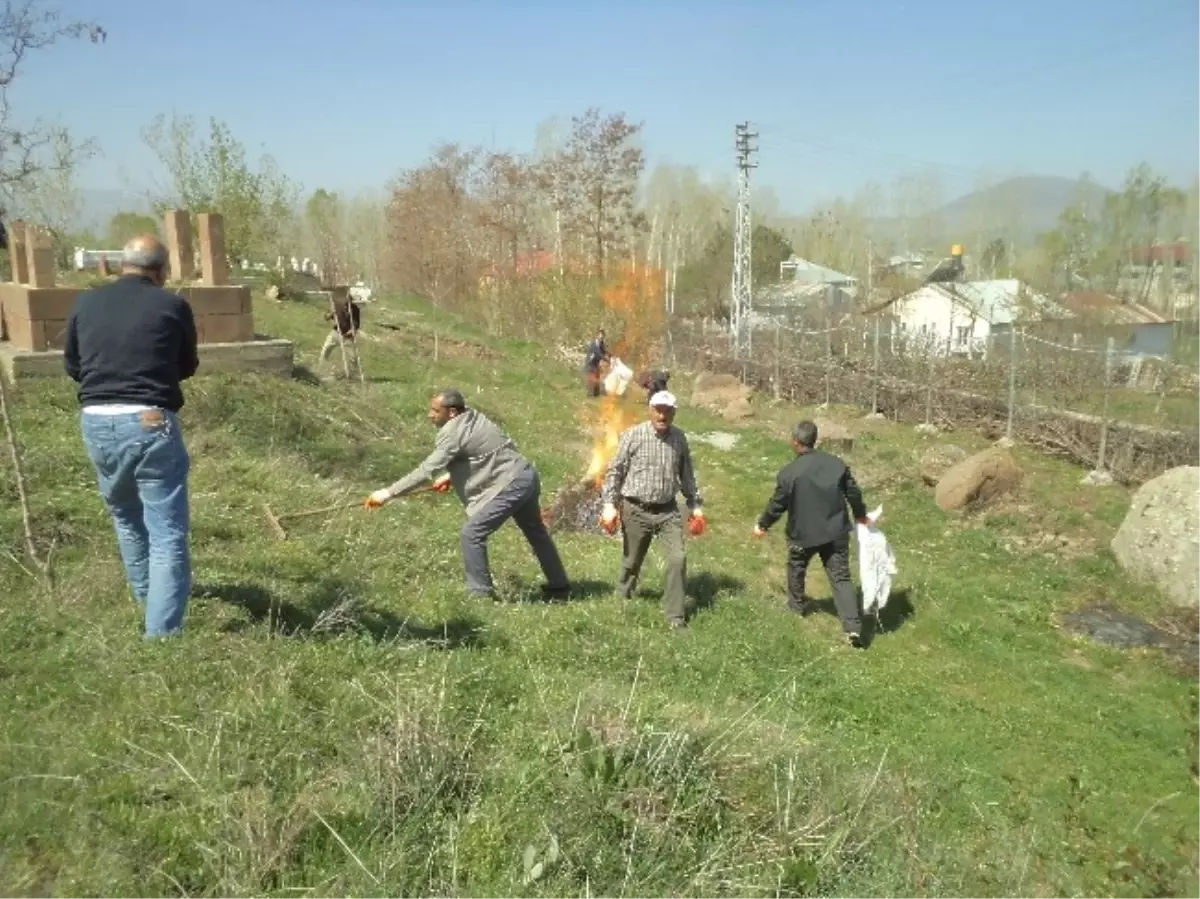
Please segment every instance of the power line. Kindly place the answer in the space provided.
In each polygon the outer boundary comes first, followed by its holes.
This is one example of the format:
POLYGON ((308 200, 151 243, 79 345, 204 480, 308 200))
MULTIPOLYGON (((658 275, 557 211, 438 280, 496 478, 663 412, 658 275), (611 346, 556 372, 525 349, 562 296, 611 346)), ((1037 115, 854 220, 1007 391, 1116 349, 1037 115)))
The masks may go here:
POLYGON ((735 126, 735 145, 738 173, 738 194, 735 214, 734 243, 730 320, 734 354, 738 358, 749 358, 751 346, 751 324, 750 320, 752 300, 751 243, 752 236, 751 210, 750 171, 758 165, 751 158, 758 148, 750 143, 758 134, 749 130, 749 122, 735 126))

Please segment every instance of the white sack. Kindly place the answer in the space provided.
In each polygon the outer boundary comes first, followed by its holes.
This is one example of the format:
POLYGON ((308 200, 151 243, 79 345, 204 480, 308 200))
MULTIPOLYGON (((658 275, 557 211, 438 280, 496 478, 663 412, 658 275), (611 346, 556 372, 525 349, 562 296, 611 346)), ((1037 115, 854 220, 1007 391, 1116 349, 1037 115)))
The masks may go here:
POLYGON ((618 358, 612 357, 610 361, 610 369, 603 382, 605 393, 609 395, 623 396, 633 378, 633 372, 618 358))
POLYGON ((882 516, 882 505, 868 514, 868 524, 856 524, 856 531, 859 547, 860 577, 863 595, 863 614, 878 614, 885 606, 889 597, 893 578, 898 572, 894 554, 884 534, 877 526, 882 516))

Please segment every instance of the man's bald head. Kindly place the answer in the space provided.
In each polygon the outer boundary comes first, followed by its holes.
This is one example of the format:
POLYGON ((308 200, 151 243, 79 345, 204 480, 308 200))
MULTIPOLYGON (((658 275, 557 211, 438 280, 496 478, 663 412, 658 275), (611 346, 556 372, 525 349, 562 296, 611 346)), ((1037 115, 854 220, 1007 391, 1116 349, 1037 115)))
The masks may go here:
POLYGON ((168 259, 168 255, 165 245, 154 235, 140 235, 129 240, 123 248, 122 257, 122 269, 124 273, 148 275, 162 283, 165 279, 165 275, 168 259))

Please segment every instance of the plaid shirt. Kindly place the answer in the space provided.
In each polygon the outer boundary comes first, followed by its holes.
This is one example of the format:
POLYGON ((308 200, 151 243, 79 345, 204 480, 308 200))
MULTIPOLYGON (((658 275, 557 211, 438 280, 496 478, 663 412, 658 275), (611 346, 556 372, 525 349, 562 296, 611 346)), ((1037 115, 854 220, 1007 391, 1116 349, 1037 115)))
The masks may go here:
POLYGON ((615 505, 619 498, 627 498, 649 504, 665 504, 673 501, 677 493, 682 493, 690 510, 701 508, 702 500, 696 479, 689 444, 683 431, 673 425, 661 438, 655 431, 652 424, 647 421, 630 428, 621 436, 616 454, 607 472, 602 490, 602 501, 615 505))

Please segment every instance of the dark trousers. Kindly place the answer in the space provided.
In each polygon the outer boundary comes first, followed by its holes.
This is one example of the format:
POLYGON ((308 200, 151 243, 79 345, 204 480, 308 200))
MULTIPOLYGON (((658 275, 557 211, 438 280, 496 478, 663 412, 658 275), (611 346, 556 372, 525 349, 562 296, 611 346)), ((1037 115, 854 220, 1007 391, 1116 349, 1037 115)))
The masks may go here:
POLYGON ((819 556, 832 587, 835 607, 846 633, 860 633, 861 615, 858 598, 851 578, 850 565, 850 535, 847 534, 831 542, 816 547, 804 547, 794 543, 789 543, 788 560, 788 583, 789 605, 795 608, 802 608, 807 601, 805 586, 808 565, 814 556, 819 556))
POLYGON ((678 506, 674 503, 658 506, 642 506, 623 499, 621 511, 623 550, 620 590, 623 597, 631 597, 636 589, 641 569, 650 546, 656 536, 661 538, 666 557, 666 572, 664 592, 664 608, 667 619, 672 622, 683 622, 685 618, 686 557, 684 548, 683 519, 678 506))
POLYGON ((586 391, 588 396, 594 398, 602 396, 604 392, 603 386, 603 382, 598 371, 585 371, 585 383, 586 391))
POLYGON ((494 588, 488 557, 487 540, 509 517, 517 524, 530 546, 545 576, 547 589, 559 591, 569 589, 569 582, 560 555, 542 520, 540 504, 540 479, 533 466, 527 466, 494 498, 467 520, 460 536, 468 591, 478 595, 492 595, 494 588))

